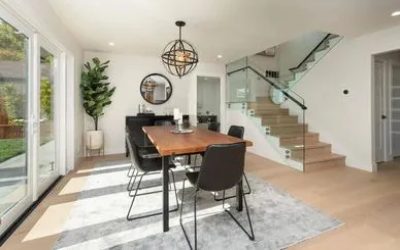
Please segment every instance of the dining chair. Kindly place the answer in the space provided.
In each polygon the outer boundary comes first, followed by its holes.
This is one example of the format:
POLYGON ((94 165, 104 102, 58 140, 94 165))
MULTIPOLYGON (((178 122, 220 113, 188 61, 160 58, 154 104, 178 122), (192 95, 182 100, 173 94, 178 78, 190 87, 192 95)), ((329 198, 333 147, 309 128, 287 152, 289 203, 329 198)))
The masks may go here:
MULTIPOLYGON (((237 143, 233 144, 228 144, 212 145, 208 146, 204 156, 200 170, 196 172, 186 172, 186 178, 183 182, 182 195, 180 211, 180 224, 190 248, 193 249, 193 247, 188 235, 183 224, 182 213, 185 200, 185 183, 188 179, 195 189, 192 195, 194 200, 193 207, 194 211, 194 250, 197 249, 197 195, 200 190, 211 192, 223 192, 223 196, 225 196, 225 190, 230 189, 238 185, 241 193, 243 192, 241 183, 244 169, 244 163, 246 147, 244 143, 237 143)), ((222 206, 224 210, 246 234, 250 240, 254 240, 255 238, 249 211, 245 195, 243 194, 243 199, 246 210, 246 214, 250 229, 250 233, 245 229, 230 211, 229 209, 225 208, 225 198, 222 199, 222 206)))
MULTIPOLYGON (((155 154, 151 155, 147 154, 142 154, 140 148, 131 137, 130 137, 128 133, 126 135, 126 140, 128 147, 131 163, 134 167, 134 172, 128 185, 128 189, 129 194, 132 198, 131 204, 127 216, 127 220, 131 220, 162 214, 162 212, 158 212, 135 217, 130 216, 133 205, 137 196, 147 195, 162 192, 161 190, 146 192, 138 194, 138 191, 142 189, 141 186, 143 178, 145 175, 160 173, 162 170, 162 159, 159 154, 155 154), (138 181, 136 187, 134 187, 136 182, 137 177, 138 181), (129 185, 133 186, 129 189, 129 185), (130 193, 133 192, 133 194, 130 193)), ((168 211, 170 212, 177 211, 179 206, 178 201, 174 174, 171 168, 176 167, 172 164, 168 164, 169 171, 172 178, 173 190, 174 190, 177 207, 168 211)), ((162 185, 157 185, 150 187, 145 188, 151 188, 162 185)))
MULTIPOLYGON (((229 129, 227 134, 230 136, 235 137, 241 139, 243 139, 244 134, 244 130, 245 130, 243 126, 233 125, 231 125, 229 129)), ((248 180, 246 175, 245 172, 243 174, 245 182, 246 182, 247 190, 246 192, 245 190, 245 194, 250 194, 251 192, 251 187, 248 180)), ((214 194, 214 199, 217 201, 221 201, 222 199, 223 198, 219 198, 215 195, 214 194)), ((232 196, 225 197, 225 199, 229 199, 237 197, 234 195, 232 196)))
POLYGON ((166 120, 157 120, 154 122, 154 126, 169 126, 173 125, 172 121, 166 120))
POLYGON ((219 132, 220 128, 220 123, 218 122, 210 122, 208 126, 208 130, 216 132, 219 132))
MULTIPOLYGON (((140 153, 141 155, 145 155, 149 157, 151 156, 153 157, 158 155, 159 156, 158 152, 155 146, 153 145, 142 145, 138 148, 140 148, 140 153)), ((127 173, 127 175, 130 179, 134 173, 134 165, 131 160, 131 163, 127 173)), ((134 137, 134 136, 131 132, 127 126, 125 130, 126 137, 129 137, 132 141, 134 137)), ((129 190, 131 185, 131 183, 130 181, 127 187, 127 190, 129 190)), ((130 155, 129 151, 129 147, 128 150, 128 156, 130 155)), ((138 142, 137 145, 139 145, 138 142)), ((126 144, 127 146, 129 145, 127 144, 126 144)))

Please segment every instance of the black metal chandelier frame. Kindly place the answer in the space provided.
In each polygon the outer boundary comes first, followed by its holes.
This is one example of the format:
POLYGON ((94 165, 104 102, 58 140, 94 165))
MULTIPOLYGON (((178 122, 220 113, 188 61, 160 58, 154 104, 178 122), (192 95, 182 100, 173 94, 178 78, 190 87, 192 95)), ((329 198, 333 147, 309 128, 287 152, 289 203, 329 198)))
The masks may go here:
POLYGON ((179 39, 172 41, 166 45, 161 56, 164 65, 169 73, 176 76, 181 77, 190 73, 197 65, 198 61, 198 54, 192 45, 188 42, 182 39, 182 27, 185 26, 185 22, 181 21, 177 21, 175 24, 179 27, 179 39))

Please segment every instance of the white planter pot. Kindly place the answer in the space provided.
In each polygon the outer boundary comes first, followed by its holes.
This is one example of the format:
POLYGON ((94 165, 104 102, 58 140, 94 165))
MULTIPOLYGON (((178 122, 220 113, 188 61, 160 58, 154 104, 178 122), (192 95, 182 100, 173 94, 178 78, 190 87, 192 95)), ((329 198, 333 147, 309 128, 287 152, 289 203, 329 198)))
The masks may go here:
POLYGON ((87 149, 92 150, 98 150, 102 148, 103 148, 103 131, 98 130, 96 131, 87 131, 86 134, 86 145, 87 149))

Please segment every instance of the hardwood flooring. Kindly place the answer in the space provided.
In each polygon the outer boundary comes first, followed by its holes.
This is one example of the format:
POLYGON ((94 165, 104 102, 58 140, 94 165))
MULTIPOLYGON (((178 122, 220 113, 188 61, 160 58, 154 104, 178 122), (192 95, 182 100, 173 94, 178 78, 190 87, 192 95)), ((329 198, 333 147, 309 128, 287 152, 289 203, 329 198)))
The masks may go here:
MULTIPOLYGON (((262 178, 308 204, 321 210, 325 213, 343 221, 346 225, 294 246, 290 249, 366 249, 400 249, 400 160, 380 165, 378 173, 369 173, 346 167, 337 167, 304 173, 300 172, 252 154, 248 154, 246 161, 246 171, 262 178)), ((113 155, 83 160, 77 169, 61 180, 55 188, 32 213, 0 249, 30 249, 51 249, 58 237, 79 192, 85 183, 86 177, 96 162, 105 159, 109 160, 120 159, 124 155, 113 155)))

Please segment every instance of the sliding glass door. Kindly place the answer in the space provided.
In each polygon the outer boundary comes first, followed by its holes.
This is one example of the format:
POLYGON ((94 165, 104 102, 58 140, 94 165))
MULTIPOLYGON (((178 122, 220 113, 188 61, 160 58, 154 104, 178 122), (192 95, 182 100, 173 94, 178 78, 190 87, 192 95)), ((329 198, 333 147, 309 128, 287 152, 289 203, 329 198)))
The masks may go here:
POLYGON ((61 160, 60 140, 61 136, 60 121, 65 115, 65 107, 61 93, 65 80, 61 78, 61 65, 65 65, 65 62, 61 62, 61 51, 50 42, 38 34, 34 34, 33 29, 5 10, 0 7, 0 236, 15 221, 55 181, 60 174, 60 169, 66 166, 61 160))
POLYGON ((58 149, 58 119, 59 115, 56 95, 58 89, 57 87, 59 78, 58 67, 59 58, 57 49, 42 38, 39 39, 40 49, 40 58, 39 56, 40 64, 39 95, 39 108, 38 112, 39 124, 38 156, 37 169, 37 178, 39 195, 59 176, 58 149))
POLYGON ((29 120, 31 115, 30 103, 32 100, 31 92, 32 88, 30 64, 31 54, 31 40, 28 34, 16 27, 19 23, 15 23, 11 24, 10 21, 0 18, 0 216, 1 220, 0 229, 0 234, 8 224, 11 224, 21 210, 25 208, 32 200, 30 175, 32 170, 29 168, 32 146, 31 144, 32 140, 29 120))

